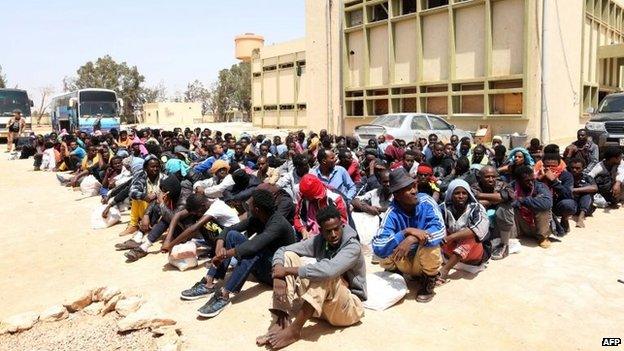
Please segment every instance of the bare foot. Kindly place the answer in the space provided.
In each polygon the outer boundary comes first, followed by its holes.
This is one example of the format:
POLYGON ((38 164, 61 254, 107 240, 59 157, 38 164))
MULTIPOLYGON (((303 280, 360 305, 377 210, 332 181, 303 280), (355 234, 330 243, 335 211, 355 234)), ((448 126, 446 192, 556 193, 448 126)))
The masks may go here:
POLYGON ((257 346, 263 346, 269 343, 269 335, 274 332, 277 332, 283 329, 283 327, 275 322, 269 329, 267 333, 263 335, 256 338, 256 342, 257 346))
POLYGON ((138 227, 132 226, 128 226, 124 231, 119 234, 119 236, 123 236, 133 234, 138 230, 138 227))
POLYGON ((577 221, 576 226, 576 227, 581 228, 585 228, 584 219, 579 218, 577 221))
POLYGON ((269 343, 272 349, 280 349, 285 347, 299 340, 300 338, 300 331, 294 329, 291 325, 285 329, 277 331, 278 332, 269 333, 269 343))

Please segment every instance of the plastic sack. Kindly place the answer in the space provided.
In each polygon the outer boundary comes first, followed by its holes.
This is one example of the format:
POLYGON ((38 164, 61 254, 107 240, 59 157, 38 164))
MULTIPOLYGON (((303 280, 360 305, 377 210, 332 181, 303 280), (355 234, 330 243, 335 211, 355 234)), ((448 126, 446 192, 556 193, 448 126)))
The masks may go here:
POLYGON ((185 243, 179 244, 173 247, 168 257, 169 264, 177 268, 178 270, 183 271, 197 266, 198 264, 197 251, 195 243, 191 241, 185 243))
POLYGON ((109 227, 117 223, 121 220, 121 215, 118 209, 115 207, 110 208, 107 218, 102 218, 102 214, 106 206, 105 204, 100 206, 96 207, 92 213, 91 218, 91 225, 92 229, 101 229, 109 227))
MULTIPOLYGON (((518 238, 510 238, 508 243, 509 249, 509 254, 519 253, 521 250, 522 246, 518 238)), ((495 238, 491 240, 492 247, 496 247, 500 245, 501 241, 500 238, 495 238)))
POLYGON ((363 212, 352 212, 352 216, 360 241, 364 245, 369 245, 376 234, 379 228, 380 224, 380 218, 363 212))
POLYGON ((195 243, 189 240, 188 242, 180 244, 174 246, 171 250, 170 256, 174 259, 182 259, 196 257, 197 255, 197 251, 195 243))
POLYGON ((392 306, 401 300, 407 294, 407 287, 404 277, 398 274, 385 271, 370 273, 366 276, 367 284, 368 299, 363 302, 363 306, 368 309, 379 311, 382 311, 392 306))
POLYGON ((595 194, 593 198, 593 204, 598 208, 607 208, 609 205, 608 201, 600 194, 595 194))
POLYGON ((89 196, 95 196, 99 194, 101 186, 100 182, 92 175, 89 175, 82 180, 80 184, 80 189, 82 193, 83 194, 89 196))

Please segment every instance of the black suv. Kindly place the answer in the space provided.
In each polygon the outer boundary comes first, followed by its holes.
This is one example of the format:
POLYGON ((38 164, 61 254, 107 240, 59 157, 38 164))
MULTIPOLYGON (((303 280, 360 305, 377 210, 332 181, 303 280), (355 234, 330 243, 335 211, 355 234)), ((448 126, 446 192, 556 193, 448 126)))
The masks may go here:
POLYGON ((586 128, 595 143, 600 147, 610 145, 624 146, 624 93, 615 93, 606 96, 601 102, 597 111, 589 110, 592 115, 590 119, 586 124, 586 128))

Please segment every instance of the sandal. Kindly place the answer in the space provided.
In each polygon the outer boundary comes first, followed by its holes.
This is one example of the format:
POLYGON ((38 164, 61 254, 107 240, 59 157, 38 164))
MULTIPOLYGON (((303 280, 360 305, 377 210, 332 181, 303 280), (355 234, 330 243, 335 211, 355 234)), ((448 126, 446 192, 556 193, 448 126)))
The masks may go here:
POLYGON ((124 254, 124 255, 128 260, 130 262, 134 262, 141 258, 145 257, 148 253, 139 248, 134 248, 124 254))
POLYGON ((118 251, 135 249, 139 247, 141 244, 131 239, 129 239, 122 243, 119 243, 115 245, 116 250, 118 251))
POLYGON ((449 282, 451 280, 448 278, 443 278, 440 276, 439 275, 436 279, 436 286, 441 286, 449 282))

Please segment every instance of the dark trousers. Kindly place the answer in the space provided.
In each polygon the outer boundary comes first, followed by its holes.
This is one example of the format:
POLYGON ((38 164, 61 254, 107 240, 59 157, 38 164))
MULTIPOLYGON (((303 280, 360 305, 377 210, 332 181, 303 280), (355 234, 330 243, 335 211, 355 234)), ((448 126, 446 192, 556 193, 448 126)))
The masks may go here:
POLYGON ((582 194, 582 195, 575 197, 575 199, 577 206, 577 214, 578 214, 582 211, 584 211, 586 215, 590 215, 592 214, 594 210, 593 203, 593 194, 582 194))
POLYGON ((34 155, 34 162, 33 166, 36 168, 39 168, 42 164, 42 162, 43 154, 39 154, 39 153, 34 155))
POLYGON ((577 213, 577 206, 576 202, 572 199, 563 199, 554 204, 553 209, 553 213, 557 216, 569 216, 573 215, 577 213))
MULTIPOLYGON (((257 280, 268 285, 272 285, 272 260, 274 252, 268 250, 264 250, 253 256, 241 258, 224 285, 225 291, 236 293, 241 290, 250 273, 253 273, 257 280)), ((246 236, 237 231, 230 231, 225 240, 225 248, 230 249, 235 247, 248 240, 246 236)), ((218 279, 224 279, 231 260, 229 257, 221 263, 218 267, 211 266, 208 272, 208 276, 218 279)))
POLYGON ((123 202, 127 198, 129 197, 129 192, 130 188, 131 180, 128 180, 128 181, 122 184, 117 186, 109 192, 108 196, 113 198, 115 204, 123 202))

